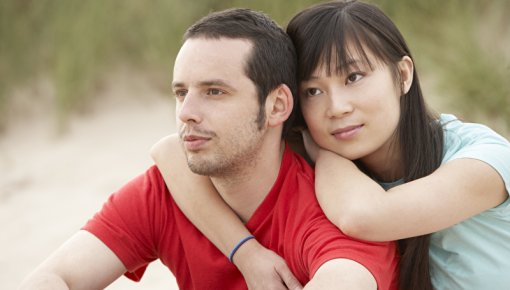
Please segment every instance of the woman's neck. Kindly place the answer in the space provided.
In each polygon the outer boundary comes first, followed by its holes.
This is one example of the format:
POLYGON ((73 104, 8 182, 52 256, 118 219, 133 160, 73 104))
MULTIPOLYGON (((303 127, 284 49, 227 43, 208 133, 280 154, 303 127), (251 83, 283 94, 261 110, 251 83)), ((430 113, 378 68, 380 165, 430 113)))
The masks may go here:
POLYGON ((401 156, 398 152, 397 147, 399 146, 388 146, 385 148, 381 148, 375 152, 362 158, 359 160, 364 168, 363 168, 370 177, 375 180, 381 182, 391 182, 396 181, 404 177, 404 170, 401 156))

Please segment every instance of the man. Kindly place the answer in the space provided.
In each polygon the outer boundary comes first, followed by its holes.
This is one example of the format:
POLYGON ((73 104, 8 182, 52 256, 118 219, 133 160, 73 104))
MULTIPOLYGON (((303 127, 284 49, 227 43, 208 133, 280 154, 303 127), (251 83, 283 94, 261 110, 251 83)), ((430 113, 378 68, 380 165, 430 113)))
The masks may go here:
MULTIPOLYGON (((395 289, 390 285, 396 274, 395 246, 391 243, 365 243, 348 238, 329 222, 321 212, 313 193, 313 173, 304 160, 287 148, 282 140, 282 133, 290 125, 285 123, 293 111, 293 95, 296 91, 295 74, 295 55, 292 44, 281 28, 263 14, 244 9, 232 9, 207 16, 189 28, 184 37, 185 41, 175 61, 172 87, 177 101, 176 108, 181 141, 190 169, 196 173, 208 176, 227 203, 245 220, 256 228, 253 235, 265 246, 276 252, 285 259, 298 279, 310 289, 395 289)), ((237 268, 199 232, 182 213, 169 192, 157 167, 152 167, 111 196, 102 209, 74 236, 41 265, 23 284, 24 289, 102 289, 123 274, 135 280, 140 279, 148 264, 158 258, 174 273, 181 289, 246 289, 246 283, 237 268)))

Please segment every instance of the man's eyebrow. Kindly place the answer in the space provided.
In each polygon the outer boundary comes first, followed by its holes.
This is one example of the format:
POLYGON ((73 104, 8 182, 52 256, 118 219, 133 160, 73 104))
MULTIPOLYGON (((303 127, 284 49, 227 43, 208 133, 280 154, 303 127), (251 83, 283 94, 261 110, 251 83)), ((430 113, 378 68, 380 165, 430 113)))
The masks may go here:
MULTIPOLYGON (((229 83, 221 79, 210 79, 212 80, 207 80, 201 81, 197 83, 197 86, 201 87, 214 86, 218 86, 223 87, 232 88, 232 86, 228 84, 229 83)), ((181 82, 172 82, 172 88, 181 88, 186 87, 185 83, 181 82)))
POLYGON ((177 88, 180 88, 185 87, 184 83, 180 82, 172 82, 171 88, 172 87, 173 89, 177 88))
POLYGON ((225 81, 221 79, 211 79, 213 80, 208 80, 202 81, 197 84, 200 86, 214 86, 229 87, 229 88, 232 86, 225 81))

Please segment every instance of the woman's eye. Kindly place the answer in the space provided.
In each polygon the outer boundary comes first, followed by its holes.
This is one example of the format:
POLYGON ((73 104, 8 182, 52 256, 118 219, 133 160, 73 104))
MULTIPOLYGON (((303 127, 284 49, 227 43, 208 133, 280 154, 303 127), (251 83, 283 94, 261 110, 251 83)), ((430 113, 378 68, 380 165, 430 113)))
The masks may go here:
POLYGON ((223 94, 223 91, 218 89, 209 89, 207 92, 208 95, 219 95, 223 94))
POLYGON ((356 82, 360 80, 363 76, 361 73, 354 73, 350 74, 347 78, 346 84, 347 82, 347 84, 356 82))
POLYGON ((320 94, 323 92, 320 89, 316 88, 310 88, 306 90, 306 95, 309 96, 315 96, 320 94))

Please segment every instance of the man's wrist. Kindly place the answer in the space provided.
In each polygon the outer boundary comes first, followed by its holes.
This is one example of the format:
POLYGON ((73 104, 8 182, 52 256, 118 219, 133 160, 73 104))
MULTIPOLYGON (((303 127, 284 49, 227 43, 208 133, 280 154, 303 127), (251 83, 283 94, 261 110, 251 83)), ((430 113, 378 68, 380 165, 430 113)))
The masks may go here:
POLYGON ((259 242, 255 239, 250 239, 245 242, 244 242, 242 246, 238 248, 233 259, 232 263, 242 272, 243 267, 244 267, 248 264, 248 267, 251 263, 249 262, 251 259, 249 258, 256 254, 256 252, 262 247, 259 242), (246 261, 248 261, 248 262, 247 264, 246 261))
POLYGON ((230 253, 228 259, 229 257, 230 262, 234 263, 233 260, 236 253, 240 248, 241 247, 250 240, 256 238, 251 234, 246 237, 240 240, 233 248, 230 253))

